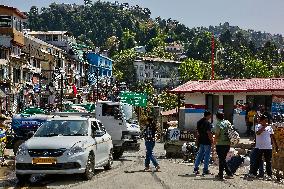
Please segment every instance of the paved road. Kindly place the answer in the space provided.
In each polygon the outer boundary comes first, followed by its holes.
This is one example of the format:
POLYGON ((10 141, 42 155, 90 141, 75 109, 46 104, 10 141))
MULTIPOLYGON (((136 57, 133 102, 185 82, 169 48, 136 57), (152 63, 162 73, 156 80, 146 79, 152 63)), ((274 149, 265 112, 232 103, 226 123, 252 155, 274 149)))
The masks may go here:
MULTIPOLYGON (((144 164, 144 149, 135 153, 125 153, 123 157, 120 161, 115 161, 113 169, 109 171, 105 171, 101 169, 96 170, 96 176, 90 181, 83 181, 77 176, 37 176, 32 179, 33 183, 26 186, 18 186, 18 188, 64 188, 105 189, 117 189, 121 188, 126 189, 153 189, 195 188, 210 189, 222 188, 243 189, 251 189, 284 188, 284 184, 274 183, 276 182, 257 180, 251 181, 243 180, 242 174, 248 172, 244 167, 238 172, 240 176, 236 176, 234 179, 223 182, 214 180, 213 175, 202 177, 197 177, 192 174, 193 168, 191 164, 182 163, 181 160, 171 160, 162 158, 164 153, 162 144, 158 143, 157 142, 155 150, 160 162, 161 168, 161 172, 143 172, 144 164)), ((14 188, 16 186, 16 179, 11 176, 6 188, 14 188)), ((211 170, 213 173, 217 173, 217 168, 211 165, 211 170)))

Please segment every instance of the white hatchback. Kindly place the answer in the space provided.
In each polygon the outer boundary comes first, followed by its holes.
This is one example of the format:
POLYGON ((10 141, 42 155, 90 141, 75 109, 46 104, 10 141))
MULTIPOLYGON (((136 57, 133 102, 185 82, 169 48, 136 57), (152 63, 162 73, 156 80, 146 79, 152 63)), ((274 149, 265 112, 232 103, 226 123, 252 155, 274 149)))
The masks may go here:
POLYGON ((102 166, 106 169, 110 169, 113 162, 113 147, 111 137, 106 131, 102 123, 98 119, 76 116, 66 116, 64 117, 56 116, 49 120, 42 125, 32 137, 20 146, 16 156, 16 176, 20 182, 28 180, 32 174, 75 174, 80 173, 84 178, 88 180, 92 178, 94 174, 94 169, 102 166))

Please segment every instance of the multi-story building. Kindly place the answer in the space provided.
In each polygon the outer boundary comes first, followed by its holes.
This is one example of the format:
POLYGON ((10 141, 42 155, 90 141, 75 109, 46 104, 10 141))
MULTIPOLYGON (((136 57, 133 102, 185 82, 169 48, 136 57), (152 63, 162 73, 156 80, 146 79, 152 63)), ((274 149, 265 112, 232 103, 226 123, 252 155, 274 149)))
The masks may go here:
POLYGON ((178 67, 179 67, 181 62, 166 59, 156 58, 146 57, 142 57, 144 58, 137 58, 134 62, 134 68, 135 66, 137 80, 140 82, 144 82, 146 81, 153 82, 154 86, 157 88, 163 88, 167 86, 170 87, 176 86, 179 82, 179 78, 178 67))
POLYGON ((86 78, 85 71, 87 70, 88 66, 86 61, 84 61, 83 56, 84 51, 87 51, 87 46, 77 44, 75 37, 66 31, 32 31, 26 30, 26 33, 29 35, 37 38, 55 46, 67 52, 66 57, 67 57, 67 61, 64 67, 63 67, 66 74, 70 83, 75 83, 78 88, 82 87, 85 83, 85 76, 86 78))
POLYGON ((112 66, 113 60, 98 53, 92 52, 88 52, 86 55, 87 61, 88 61, 90 65, 88 73, 89 77, 89 81, 91 82, 96 80, 96 76, 100 79, 110 79, 112 76, 112 66))
POLYGON ((18 94, 22 84, 21 79, 23 72, 22 65, 26 64, 24 60, 21 56, 21 49, 24 45, 23 25, 27 18, 22 12, 15 8, 2 5, 0 5, 0 61, 1 65, 0 80, 0 88, 7 95, 5 99, 1 101, 1 105, 0 109, 8 111, 15 111, 16 107, 15 105, 16 99, 13 95, 18 94))

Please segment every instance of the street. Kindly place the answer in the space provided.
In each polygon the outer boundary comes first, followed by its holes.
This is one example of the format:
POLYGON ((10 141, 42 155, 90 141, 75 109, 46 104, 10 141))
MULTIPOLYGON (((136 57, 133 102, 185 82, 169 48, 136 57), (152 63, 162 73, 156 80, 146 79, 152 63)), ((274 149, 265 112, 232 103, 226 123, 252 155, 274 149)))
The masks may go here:
MULTIPOLYGON (((278 183, 270 181, 264 181, 260 180, 248 181, 243 179, 243 174, 247 173, 248 169, 244 167, 240 169, 234 179, 228 180, 223 182, 215 180, 213 174, 205 177, 192 175, 193 168, 192 164, 184 163, 179 159, 164 159, 163 156, 164 155, 163 144, 157 142, 155 149, 155 154, 158 158, 162 170, 158 172, 144 172, 144 154, 145 154, 143 146, 139 152, 133 153, 125 153, 123 157, 119 161, 115 161, 114 164, 113 169, 109 171, 105 171, 102 169, 97 169, 94 178, 90 181, 83 181, 78 175, 52 175, 48 176, 34 175, 31 179, 31 184, 21 185, 23 186, 17 185, 17 181, 13 173, 9 176, 7 181, 1 183, 0 187, 7 188, 73 188, 82 188, 86 189, 90 188, 107 189, 118 189, 116 188, 130 189, 134 188, 139 189, 149 188, 157 189, 194 188, 214 189, 217 188, 234 188, 241 189, 284 188, 283 183, 278 183)), ((217 173, 217 166, 211 166, 210 168, 212 173, 217 173)))

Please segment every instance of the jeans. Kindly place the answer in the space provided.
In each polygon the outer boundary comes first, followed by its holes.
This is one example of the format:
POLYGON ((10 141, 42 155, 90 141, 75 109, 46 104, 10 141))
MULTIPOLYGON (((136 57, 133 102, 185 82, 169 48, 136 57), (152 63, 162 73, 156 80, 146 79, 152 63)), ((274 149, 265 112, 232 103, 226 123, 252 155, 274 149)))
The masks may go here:
POLYGON ((156 168, 158 165, 158 163, 156 159, 153 154, 153 150, 155 145, 155 141, 145 141, 146 151, 145 166, 145 167, 149 167, 150 163, 151 160, 153 164, 156 168))
POLYGON ((256 156, 257 158, 255 160, 255 166, 253 166, 252 173, 253 175, 257 175, 257 171, 260 165, 261 165, 261 164, 262 159, 263 155, 266 163, 266 171, 268 176, 272 176, 272 163, 271 165, 272 157, 272 149, 257 149, 256 156))
POLYGON ((208 171, 209 164, 211 149, 211 145, 206 145, 200 144, 198 153, 195 161, 195 165, 194 170, 197 171, 199 170, 199 166, 201 162, 203 159, 204 157, 204 164, 203 173, 209 172, 208 171))
POLYGON ((253 174, 254 167, 256 167, 258 171, 260 172, 258 174, 261 176, 265 175, 264 174, 264 163, 262 159, 261 158, 260 166, 258 168, 256 166, 256 163, 258 150, 259 149, 255 148, 251 151, 250 158, 250 169, 249 173, 252 174, 253 174))
POLYGON ((226 157, 230 149, 230 146, 228 145, 216 145, 216 151, 218 156, 219 162, 219 174, 218 174, 220 178, 223 178, 223 175, 224 169, 225 171, 228 176, 232 176, 232 173, 228 166, 226 161, 226 157))

